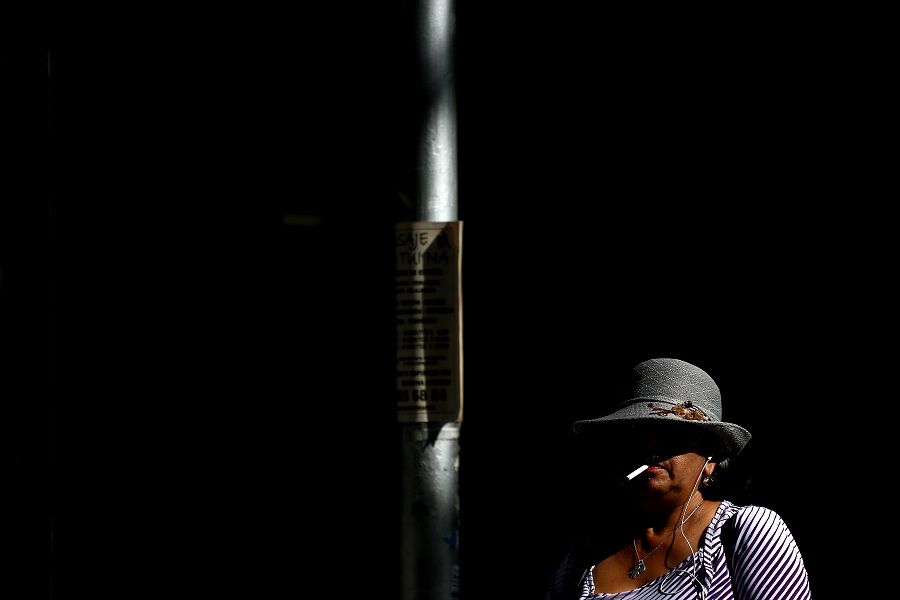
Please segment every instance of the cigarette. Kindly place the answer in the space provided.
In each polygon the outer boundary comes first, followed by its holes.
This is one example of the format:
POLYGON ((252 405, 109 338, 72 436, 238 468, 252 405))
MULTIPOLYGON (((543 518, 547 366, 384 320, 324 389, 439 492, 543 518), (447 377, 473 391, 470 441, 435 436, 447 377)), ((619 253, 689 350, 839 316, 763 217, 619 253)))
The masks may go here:
POLYGON ((632 480, 650 467, 646 464, 639 467, 629 474, 626 477, 628 481, 632 480))

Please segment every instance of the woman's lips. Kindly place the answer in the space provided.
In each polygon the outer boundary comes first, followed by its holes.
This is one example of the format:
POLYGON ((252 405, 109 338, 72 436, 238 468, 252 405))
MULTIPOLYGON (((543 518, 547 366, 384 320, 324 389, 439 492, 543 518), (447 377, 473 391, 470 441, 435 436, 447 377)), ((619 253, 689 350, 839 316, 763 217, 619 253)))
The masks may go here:
POLYGON ((648 473, 659 472, 665 471, 662 467, 658 466, 649 466, 647 470, 648 473))

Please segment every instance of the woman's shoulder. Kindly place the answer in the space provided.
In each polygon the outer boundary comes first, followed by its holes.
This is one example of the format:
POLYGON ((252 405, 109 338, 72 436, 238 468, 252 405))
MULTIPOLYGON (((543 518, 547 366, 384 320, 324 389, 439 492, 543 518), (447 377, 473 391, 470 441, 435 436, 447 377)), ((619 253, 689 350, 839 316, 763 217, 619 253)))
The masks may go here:
POLYGON ((722 519, 723 523, 719 538, 725 559, 728 563, 738 597, 757 598, 787 598, 808 600, 810 596, 808 579, 800 552, 789 529, 779 514, 773 509, 757 505, 738 506, 731 505, 727 507, 728 519, 722 519))
POLYGON ((765 523, 783 523, 781 516, 773 509, 763 506, 753 504, 745 505, 737 505, 727 501, 723 501, 721 507, 722 513, 721 518, 723 524, 731 520, 733 526, 740 528, 750 526, 754 526, 765 523))
POLYGON ((723 500, 721 517, 717 527, 724 532, 728 532, 736 538, 758 539, 775 536, 790 535, 787 526, 779 513, 772 509, 764 506, 752 504, 746 505, 738 505, 723 500))

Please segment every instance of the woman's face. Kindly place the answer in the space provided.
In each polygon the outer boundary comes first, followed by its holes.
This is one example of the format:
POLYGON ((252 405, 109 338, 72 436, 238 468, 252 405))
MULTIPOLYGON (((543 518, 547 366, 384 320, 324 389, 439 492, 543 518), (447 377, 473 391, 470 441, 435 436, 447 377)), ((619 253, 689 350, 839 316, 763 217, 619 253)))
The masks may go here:
POLYGON ((684 501, 694 488, 697 480, 712 473, 716 463, 707 460, 710 444, 700 434, 675 428, 641 428, 633 432, 626 451, 634 457, 638 463, 650 465, 648 470, 638 478, 631 487, 642 497, 665 498, 684 501))

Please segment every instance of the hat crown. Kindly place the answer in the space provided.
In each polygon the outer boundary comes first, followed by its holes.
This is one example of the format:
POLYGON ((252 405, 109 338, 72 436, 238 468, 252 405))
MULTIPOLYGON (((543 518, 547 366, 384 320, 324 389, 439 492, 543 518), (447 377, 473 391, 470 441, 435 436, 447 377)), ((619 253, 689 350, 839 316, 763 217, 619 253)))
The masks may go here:
POLYGON ((725 445, 718 457, 738 454, 752 438, 749 431, 739 425, 722 421, 721 395, 718 386, 705 371, 689 363, 675 359, 659 358, 645 361, 637 365, 633 371, 634 380, 630 398, 622 403, 614 412, 598 418, 579 420, 572 424, 575 433, 586 433, 592 431, 602 434, 624 424, 635 426, 658 422, 679 423, 686 427, 701 428, 715 435, 725 445))
POLYGON ((631 399, 624 404, 629 404, 639 399, 660 400, 678 404, 689 401, 713 421, 722 421, 721 392, 714 380, 702 369, 684 361, 667 358, 658 358, 644 361, 634 367, 635 378, 633 383, 631 399))

